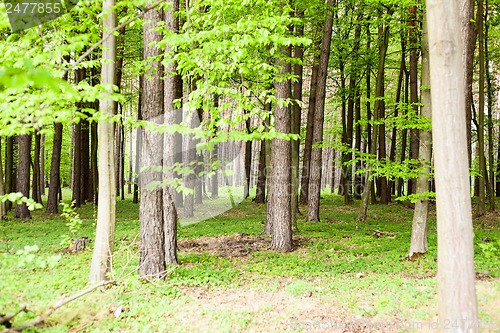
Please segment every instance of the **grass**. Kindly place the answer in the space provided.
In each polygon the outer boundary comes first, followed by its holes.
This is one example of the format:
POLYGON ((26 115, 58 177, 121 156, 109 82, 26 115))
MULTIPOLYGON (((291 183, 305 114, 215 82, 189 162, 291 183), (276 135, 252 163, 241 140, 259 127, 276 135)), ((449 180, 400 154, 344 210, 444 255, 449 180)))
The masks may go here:
MULTIPOLYGON (((149 281, 138 279, 136 270, 138 263, 138 207, 129 199, 117 202, 117 230, 112 275, 119 284, 103 292, 95 292, 73 302, 53 314, 43 328, 33 328, 25 331, 65 332, 69 331, 106 332, 171 332, 308 331, 315 324, 349 323, 352 319, 386 323, 395 321, 408 324, 384 327, 384 331, 417 331, 436 320, 437 301, 436 260, 437 247, 436 222, 432 212, 429 223, 429 252, 415 261, 407 261, 413 211, 398 204, 369 206, 368 223, 357 224, 358 206, 343 206, 342 198, 331 194, 323 194, 320 223, 307 223, 299 215, 298 230, 294 235, 295 251, 288 253, 276 253, 264 247, 253 249, 251 241, 269 242, 268 237, 261 235, 266 206, 252 203, 248 200, 216 217, 194 224, 182 224, 178 231, 181 244, 192 242, 194 246, 182 248, 179 252, 180 265, 170 270, 166 281, 149 281), (242 251, 236 253, 229 241, 236 242, 242 251), (120 306, 123 311, 117 318, 114 314, 120 306), (328 323, 321 322, 319 318, 328 318, 328 323)), ((0 313, 12 313, 24 303, 30 311, 17 316, 14 324, 20 324, 37 316, 64 294, 71 294, 86 287, 92 248, 77 254, 62 253, 61 240, 70 233, 64 218, 34 211, 32 220, 23 221, 10 218, 0 222, 0 313)), ((481 328, 493 331, 500 325, 498 314, 500 290, 500 240, 499 215, 491 214, 474 221, 476 271, 487 278, 477 283, 481 320, 490 326, 481 328)), ((83 222, 77 237, 94 238, 96 208, 87 205, 77 210, 83 222)))

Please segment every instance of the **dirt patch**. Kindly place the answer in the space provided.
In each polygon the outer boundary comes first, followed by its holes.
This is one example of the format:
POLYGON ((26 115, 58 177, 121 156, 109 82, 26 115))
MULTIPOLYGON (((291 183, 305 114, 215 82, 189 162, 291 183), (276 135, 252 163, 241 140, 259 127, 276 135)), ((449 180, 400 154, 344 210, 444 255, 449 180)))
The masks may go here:
POLYGON ((479 217, 475 217, 474 220, 474 224, 479 225, 480 228, 483 228, 496 230, 500 228, 500 214, 499 210, 494 212, 487 212, 482 215, 479 217))
MULTIPOLYGON (((196 253, 209 252, 207 253, 221 257, 235 258, 250 256, 253 252, 270 250, 271 242, 270 236, 262 235, 251 235, 241 233, 212 237, 203 237, 195 239, 179 240, 178 245, 179 250, 187 252, 196 253)), ((311 239, 303 236, 293 236, 293 245, 294 249, 301 247, 311 239)))

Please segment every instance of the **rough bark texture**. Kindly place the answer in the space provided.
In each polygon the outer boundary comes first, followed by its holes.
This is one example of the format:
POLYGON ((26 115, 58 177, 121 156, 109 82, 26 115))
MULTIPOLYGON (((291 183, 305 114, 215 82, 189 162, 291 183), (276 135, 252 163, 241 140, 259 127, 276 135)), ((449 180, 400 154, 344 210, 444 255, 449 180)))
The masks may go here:
MULTIPOLYGON (((19 148, 19 159, 17 168, 17 172, 16 187, 17 191, 22 193, 24 197, 29 197, 30 183, 30 176, 31 154, 31 134, 26 134, 18 136, 19 148)), ((16 205, 15 213, 15 218, 30 218, 30 212, 27 207, 26 203, 16 205)))
POLYGON ((475 275, 473 253, 473 235, 468 160, 467 152, 464 148, 467 143, 465 118, 465 87, 462 57, 464 49, 460 36, 460 9, 453 0, 428 0, 427 5, 427 17, 429 32, 430 68, 433 112, 432 131, 435 154, 435 166, 438 242, 438 268, 439 314, 440 331, 444 331, 446 322, 455 323, 454 330, 458 332, 479 332, 479 326, 474 324, 478 321, 477 305, 475 291, 475 275))
MULTIPOLYGON (((270 173, 268 178, 269 184, 269 188, 267 206, 267 213, 272 236, 271 248, 275 250, 284 251, 292 251, 291 199, 291 141, 279 138, 274 138, 271 140, 270 173)), ((291 68, 289 63, 284 59, 277 58, 276 63, 279 69, 280 79, 274 83, 275 93, 276 100, 286 100, 291 97, 290 84, 289 80, 284 80, 283 76, 290 72, 291 68)), ((277 133, 287 134, 291 133, 291 114, 289 106, 276 103, 274 107, 274 117, 275 121, 274 126, 277 133)), ((290 57, 291 49, 288 47, 281 46, 280 55, 285 57, 290 57)))
MULTIPOLYGON (((163 209, 163 189, 157 185, 162 181, 162 173, 156 169, 162 165, 163 151, 163 135, 150 130, 143 129, 141 155, 141 165, 140 184, 141 184, 139 217, 140 221, 140 253, 139 272, 140 276, 163 278, 165 274, 164 230, 163 209)), ((162 76, 163 72, 161 63, 157 60, 150 60, 149 57, 157 57, 162 53, 156 46, 151 44, 162 40, 161 34, 153 30, 163 19, 163 14, 161 10, 150 10, 145 15, 145 24, 143 28, 144 40, 144 58, 151 67, 149 71, 144 75, 142 97, 142 116, 145 121, 160 123, 162 119, 164 103, 164 96, 162 76)))
MULTIPOLYGON (((410 259, 416 253, 425 253, 428 249, 427 239, 428 221, 427 223, 429 199, 421 196, 415 204, 415 208, 413 218, 411 239, 409 255, 410 259)), ((422 195, 430 190, 429 185, 431 157, 431 148, 432 134, 430 129, 422 129, 420 133, 419 161, 422 171, 420 175, 416 180, 416 194, 422 195)), ((422 47, 422 87, 430 87, 429 66, 429 56, 427 32, 427 25, 424 20, 423 26, 422 47)), ((427 88, 422 88, 421 93, 421 116, 431 119, 432 114, 431 91, 427 88)))
MULTIPOLYGON (((99 140, 98 144, 99 172, 99 190, 96 235, 94 249, 89 278, 90 282, 106 281, 106 274, 110 268, 114 249, 116 189, 114 174, 115 160, 113 144, 114 140, 113 124, 108 121, 101 121, 98 126, 98 132, 99 140)), ((101 82, 105 85, 110 85, 114 84, 115 75, 116 47, 116 37, 113 35, 104 41, 103 46, 103 57, 101 82)), ((113 29, 116 25, 116 15, 114 11, 115 0, 104 0, 103 5, 103 29, 105 32, 113 29)), ((102 112, 108 116, 113 116, 113 101, 111 97, 112 90, 110 88, 100 101, 100 108, 102 112)))
MULTIPOLYGON (((330 53, 333 19, 333 0, 328 0, 327 5, 327 11, 324 26, 323 36, 320 59, 320 65, 318 77, 318 81, 316 95, 316 100, 313 135, 313 146, 322 142, 323 138, 323 127, 326 91, 326 84, 328 64, 330 53)), ((310 173, 308 206, 307 215, 307 221, 320 221, 319 212, 321 186, 322 148, 316 147, 311 150, 311 159, 309 169, 310 173)))

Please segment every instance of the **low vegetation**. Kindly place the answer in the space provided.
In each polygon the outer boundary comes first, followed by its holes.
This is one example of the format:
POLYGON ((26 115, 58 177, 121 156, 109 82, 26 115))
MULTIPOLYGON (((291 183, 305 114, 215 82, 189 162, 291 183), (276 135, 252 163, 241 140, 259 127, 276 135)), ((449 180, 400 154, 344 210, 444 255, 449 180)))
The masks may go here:
MULTIPOLYGON (((434 217, 429 220, 429 252, 413 261, 407 258, 413 210, 397 203, 371 207, 370 219, 364 224, 357 223, 358 206, 344 206, 342 197, 324 193, 320 223, 306 223, 303 216, 299 218, 299 229, 294 235, 294 252, 280 253, 269 250, 270 238, 261 234, 266 208, 248 200, 218 217, 179 228, 179 266, 170 270, 165 281, 139 279, 137 273, 138 257, 138 207, 128 199, 117 203, 117 232, 111 277, 118 282, 104 291, 95 291, 72 302, 53 313, 44 325, 25 331, 64 332, 97 332, 102 331, 137 332, 231 332, 332 331, 349 328, 354 332, 389 331, 429 331, 437 319, 436 242, 436 223, 434 217)), ((64 295, 74 294, 87 285, 96 214, 94 206, 87 205, 75 211, 80 215, 81 223, 58 216, 35 212, 31 220, 23 221, 9 219, 0 222, 0 313, 12 314, 24 305, 28 309, 15 317, 11 325, 19 325, 37 317, 64 295), (74 239, 80 239, 85 246, 76 248, 74 239), (74 237, 68 246, 68 236, 74 237)), ((474 221, 477 288, 482 331, 494 331, 500 328, 499 304, 500 294, 500 214, 494 213, 474 221)))

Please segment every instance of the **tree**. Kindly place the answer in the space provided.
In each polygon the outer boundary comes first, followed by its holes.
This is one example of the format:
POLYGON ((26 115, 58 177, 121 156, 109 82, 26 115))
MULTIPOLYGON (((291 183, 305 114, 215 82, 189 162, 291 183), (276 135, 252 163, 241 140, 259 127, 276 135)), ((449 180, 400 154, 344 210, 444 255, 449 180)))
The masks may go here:
MULTIPOLYGON (((164 243, 165 259, 166 264, 171 265, 177 264, 177 213, 174 199, 176 194, 174 187, 166 183, 176 178, 173 168, 178 160, 177 156, 179 152, 177 138, 177 134, 166 133, 164 137, 163 156, 163 169, 167 170, 164 176, 164 184, 167 184, 163 190, 164 243)), ((166 73, 164 83, 164 101, 165 125, 173 125, 177 123, 178 113, 175 109, 175 101, 181 93, 178 90, 179 86, 177 82, 179 78, 175 75, 177 68, 176 62, 171 62, 166 67, 166 73)), ((179 0, 171 0, 172 6, 165 11, 165 16, 166 28, 173 33, 178 33, 179 26, 179 22, 176 14, 179 9, 179 0)), ((165 51, 167 54, 171 51, 168 45, 165 51)))
POLYGON ((319 213, 321 184, 322 148, 317 146, 322 143, 323 137, 323 127, 325 106, 327 71, 330 54, 331 39, 332 33, 334 0, 327 0, 326 13, 324 26, 317 85, 315 111, 314 116, 313 138, 309 170, 310 174, 308 200, 307 221, 320 221, 319 213))
MULTIPOLYGON (((106 274, 110 268, 114 245, 115 225, 116 186, 115 179, 115 160, 113 144, 114 144, 114 125, 108 119, 105 121, 101 121, 98 126, 99 189, 98 204, 96 235, 89 280, 95 282, 106 280, 106 274)), ((109 117, 113 116, 113 100, 111 99, 112 87, 115 82, 116 40, 116 36, 108 32, 114 29, 116 25, 115 0, 103 0, 103 27, 104 33, 108 33, 103 43, 103 55, 101 84, 105 85, 107 94, 103 96, 100 102, 100 109, 103 114, 109 117)))
MULTIPOLYGON (((17 172, 16 185, 17 191, 22 193, 24 197, 29 197, 30 183, 30 176, 31 154, 31 134, 24 134, 19 136, 18 140, 19 142, 19 160, 17 168, 17 172)), ((30 218, 30 212, 26 203, 21 203, 16 205, 15 218, 30 218)))
MULTIPOLYGON (((413 217, 411 241, 409 255, 410 259, 415 253, 424 253, 428 251, 427 238, 428 223, 427 225, 429 199, 425 196, 429 192, 430 164, 432 152, 431 145, 432 134, 430 129, 424 129, 420 131, 419 152, 419 162, 420 166, 423 170, 420 175, 416 180, 416 194, 420 196, 415 204, 415 208, 413 217)), ((432 114, 431 93, 429 88, 430 84, 429 69, 429 56, 427 30, 427 24, 424 19, 423 25, 422 46, 422 63, 421 106, 421 115, 430 120, 432 114)))
MULTIPOLYGON (((291 251, 292 247, 291 186, 291 141, 284 138, 272 138, 271 143, 269 186, 267 208, 267 221, 271 227, 272 240, 271 245, 272 249, 283 251, 291 251)), ((274 84, 276 101, 274 108, 274 125, 276 132, 282 135, 287 135, 291 133, 291 110, 288 102, 291 97, 291 88, 289 78, 291 71, 291 67, 289 61, 291 54, 291 48, 287 46, 279 46, 276 60, 276 65, 279 71, 279 74, 274 84)))
MULTIPOLYGON (((142 133, 141 166, 140 182, 141 182, 139 215, 140 225, 140 253, 139 272, 140 276, 163 278, 165 273, 165 255, 164 248, 165 244, 163 222, 163 189, 157 185, 163 181, 162 172, 157 169, 162 166, 163 152, 163 139, 162 134, 144 128, 142 133)), ((163 20, 163 11, 159 9, 154 9, 147 12, 144 17, 145 22, 143 27, 144 43, 144 58, 147 62, 149 69, 144 75, 142 95, 142 105, 141 110, 143 119, 157 125, 162 118, 164 106, 163 71, 162 63, 158 60, 162 53, 156 44, 162 41, 162 34, 155 29, 163 20)))
POLYGON ((429 31, 430 73, 433 112, 432 131, 435 153, 435 167, 438 237, 439 321, 442 326, 445 322, 453 322, 457 331, 477 332, 479 328, 476 324, 478 317, 475 290, 475 281, 472 220, 467 150, 463 149, 467 144, 465 117, 465 99, 466 93, 462 57, 465 51, 462 41, 457 33, 461 28, 460 6, 454 0, 427 0, 427 19, 429 31))

